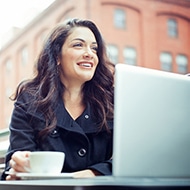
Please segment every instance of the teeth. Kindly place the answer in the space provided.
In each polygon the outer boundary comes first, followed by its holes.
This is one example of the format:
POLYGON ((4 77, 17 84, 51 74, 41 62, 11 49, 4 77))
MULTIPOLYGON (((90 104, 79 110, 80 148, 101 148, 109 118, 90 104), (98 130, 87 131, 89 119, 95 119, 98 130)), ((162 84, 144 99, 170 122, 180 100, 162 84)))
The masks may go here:
POLYGON ((81 63, 80 66, 89 67, 91 67, 91 64, 89 63, 81 63))

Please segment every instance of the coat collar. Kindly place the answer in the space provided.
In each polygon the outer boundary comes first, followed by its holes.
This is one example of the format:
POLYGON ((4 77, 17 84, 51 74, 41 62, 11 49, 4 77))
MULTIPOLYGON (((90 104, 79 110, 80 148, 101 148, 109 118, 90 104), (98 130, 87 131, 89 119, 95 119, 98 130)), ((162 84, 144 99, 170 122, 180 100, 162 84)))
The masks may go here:
MULTIPOLYGON (((67 111, 62 100, 62 98, 59 98, 57 108, 56 106, 55 112, 57 120, 57 126, 58 128, 62 128, 68 131, 71 131, 84 134, 85 133, 97 133, 99 129, 98 127, 99 127, 100 122, 99 120, 98 122, 93 113, 90 105, 88 103, 87 106, 83 113, 75 120, 73 120, 73 119, 67 111)), ((41 120, 45 121, 44 115, 38 111, 37 110, 35 111, 28 110, 28 113, 32 115, 41 120)), ((113 121, 109 121, 108 123, 111 130, 112 128, 113 130, 113 121)))
POLYGON ((72 118, 65 108, 64 103, 60 100, 56 110, 57 123, 57 127, 63 128, 74 132, 85 133, 94 133, 98 132, 98 128, 100 121, 97 121, 97 119, 95 119, 94 115, 92 112, 92 110, 89 104, 88 103, 83 113, 75 120, 72 118))

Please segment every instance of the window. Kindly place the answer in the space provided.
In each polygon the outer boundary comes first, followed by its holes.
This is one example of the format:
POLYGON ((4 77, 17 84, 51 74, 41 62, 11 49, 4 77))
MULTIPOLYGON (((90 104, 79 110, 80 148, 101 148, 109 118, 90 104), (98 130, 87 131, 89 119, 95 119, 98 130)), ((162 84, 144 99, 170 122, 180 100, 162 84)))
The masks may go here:
POLYGON ((40 36, 40 45, 43 44, 47 36, 47 31, 44 31, 40 36))
POLYGON ((168 26, 168 35, 171 37, 177 37, 178 33, 178 28, 177 23, 175 19, 168 19, 168 24, 167 22, 168 26))
POLYGON ((9 126, 11 121, 11 117, 9 116, 7 116, 5 124, 6 124, 6 125, 8 129, 8 125, 9 126))
POLYGON ((12 89, 10 87, 6 87, 5 96, 6 100, 9 101, 9 98, 12 94, 12 89))
POLYGON ((124 50, 123 55, 124 53, 124 63, 131 65, 136 65, 137 63, 137 56, 136 49, 131 47, 126 47, 124 50))
POLYGON ((187 56, 180 54, 176 56, 177 71, 182 74, 186 74, 187 73, 187 69, 188 61, 187 56))
POLYGON ((23 66, 27 64, 28 60, 28 51, 27 47, 24 47, 21 51, 21 63, 23 66))
POLYGON ((108 45, 107 48, 108 56, 110 59, 114 64, 118 63, 118 48, 114 45, 108 45))
POLYGON ((122 28, 122 29, 126 28, 126 15, 124 10, 120 9, 115 9, 114 14, 114 26, 118 28, 122 28))
POLYGON ((5 65, 6 67, 6 73, 9 74, 11 72, 12 68, 12 64, 11 60, 7 60, 5 65))
POLYGON ((170 71, 168 72, 172 71, 172 58, 171 53, 167 52, 162 52, 160 55, 160 57, 161 69, 165 71, 170 71))

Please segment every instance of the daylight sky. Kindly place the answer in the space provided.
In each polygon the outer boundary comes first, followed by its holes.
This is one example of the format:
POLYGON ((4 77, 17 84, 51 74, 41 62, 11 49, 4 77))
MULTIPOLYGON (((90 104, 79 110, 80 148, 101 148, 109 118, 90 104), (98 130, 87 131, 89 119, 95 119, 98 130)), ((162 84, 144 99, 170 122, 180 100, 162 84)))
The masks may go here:
POLYGON ((3 36, 6 36, 6 32, 12 27, 14 26, 23 28, 22 27, 28 23, 31 19, 32 18, 49 6, 55 0, 0 0, 0 38, 3 34, 3 36))

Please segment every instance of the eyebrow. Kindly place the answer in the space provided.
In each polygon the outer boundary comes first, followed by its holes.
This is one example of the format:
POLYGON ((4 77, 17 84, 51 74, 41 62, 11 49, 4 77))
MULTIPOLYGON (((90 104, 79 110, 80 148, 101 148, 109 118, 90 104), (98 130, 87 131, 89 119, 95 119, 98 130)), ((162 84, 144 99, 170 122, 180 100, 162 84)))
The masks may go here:
MULTIPOLYGON (((76 38, 71 41, 73 41, 78 40, 84 42, 85 42, 85 40, 80 38, 76 38)), ((92 44, 97 44, 97 42, 92 42, 92 44)))

